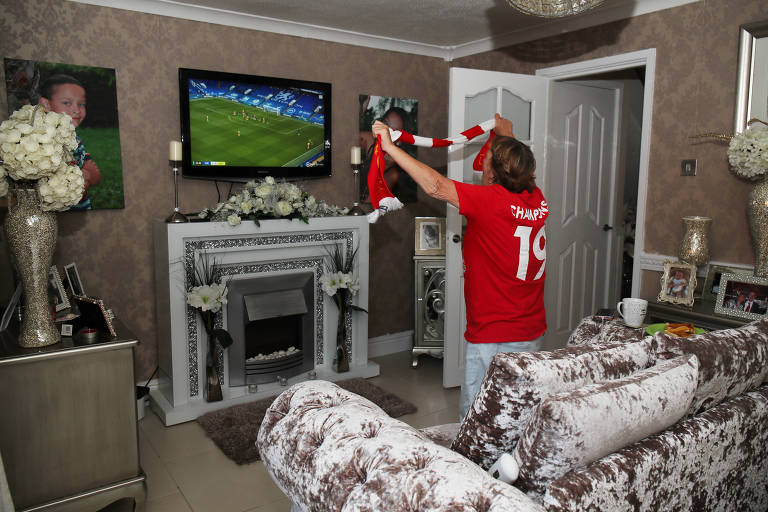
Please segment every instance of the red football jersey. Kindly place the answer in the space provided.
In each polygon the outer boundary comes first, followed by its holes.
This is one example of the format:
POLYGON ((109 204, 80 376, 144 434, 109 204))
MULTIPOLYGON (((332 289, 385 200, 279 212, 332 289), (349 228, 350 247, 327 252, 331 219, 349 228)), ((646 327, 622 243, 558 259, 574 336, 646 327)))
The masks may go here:
POLYGON ((464 277, 464 291, 467 315, 466 340, 473 343, 485 343, 535 340, 547 330, 543 297, 544 293, 546 253, 545 221, 548 215, 547 203, 539 187, 532 192, 513 193, 498 185, 474 185, 455 182, 461 213, 468 219, 463 245, 464 277))

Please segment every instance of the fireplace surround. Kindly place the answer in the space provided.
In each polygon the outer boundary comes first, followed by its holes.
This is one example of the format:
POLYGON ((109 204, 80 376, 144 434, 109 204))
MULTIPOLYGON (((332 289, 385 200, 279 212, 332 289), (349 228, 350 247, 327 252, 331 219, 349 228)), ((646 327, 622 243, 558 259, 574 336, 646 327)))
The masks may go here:
POLYGON ((234 227, 227 223, 203 222, 173 224, 157 221, 154 225, 155 269, 158 327, 158 385, 150 393, 150 404, 167 426, 192 420, 205 412, 278 394, 282 389, 278 376, 289 385, 313 377, 330 380, 379 375, 379 365, 368 360, 367 314, 351 311, 345 319, 348 329, 347 346, 350 352, 350 371, 339 375, 332 370, 338 314, 334 301, 322 292, 320 280, 329 251, 335 244, 347 252, 358 248, 354 271, 360 280, 360 291, 354 302, 362 308, 368 308, 368 255, 369 229, 365 216, 311 218, 308 224, 297 220, 262 220, 259 226, 248 220, 234 227), (187 285, 201 256, 211 258, 228 284, 228 303, 216 317, 217 326, 227 329, 235 339, 244 340, 249 329, 258 333, 272 333, 269 345, 293 339, 300 354, 278 354, 282 367, 273 372, 252 372, 269 367, 273 362, 258 360, 241 370, 248 349, 236 343, 219 356, 219 373, 224 401, 207 403, 203 397, 204 366, 207 342, 199 316, 186 302, 187 285), (260 377, 247 377, 254 374, 265 373, 260 377))

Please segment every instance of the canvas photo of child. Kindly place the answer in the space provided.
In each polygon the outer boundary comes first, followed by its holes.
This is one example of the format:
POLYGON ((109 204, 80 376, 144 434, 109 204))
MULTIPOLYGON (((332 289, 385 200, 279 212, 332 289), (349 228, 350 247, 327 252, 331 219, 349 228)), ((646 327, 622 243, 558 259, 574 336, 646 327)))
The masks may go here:
POLYGON ((47 111, 61 113, 69 115, 76 130, 78 146, 73 153, 73 162, 81 168, 85 183, 85 188, 81 201, 70 210, 110 209, 124 207, 122 167, 117 104, 115 69, 5 58, 4 63, 9 114, 27 104, 40 105, 47 111))

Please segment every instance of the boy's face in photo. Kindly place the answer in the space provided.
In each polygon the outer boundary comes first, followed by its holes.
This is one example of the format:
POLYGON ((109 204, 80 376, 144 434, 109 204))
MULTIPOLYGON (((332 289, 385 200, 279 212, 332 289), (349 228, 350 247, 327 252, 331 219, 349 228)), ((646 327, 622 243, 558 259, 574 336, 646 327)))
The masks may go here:
POLYGON ((54 91, 50 98, 41 97, 40 102, 47 111, 66 114, 71 117, 74 126, 76 129, 86 116, 86 94, 83 88, 75 84, 68 83, 55 86, 54 91))

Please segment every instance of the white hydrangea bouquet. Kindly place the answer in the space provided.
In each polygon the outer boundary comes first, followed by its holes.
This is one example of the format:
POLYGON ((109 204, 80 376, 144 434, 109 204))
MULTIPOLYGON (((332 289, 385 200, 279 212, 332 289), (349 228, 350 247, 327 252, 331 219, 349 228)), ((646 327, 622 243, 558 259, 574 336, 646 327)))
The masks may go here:
POLYGON ((323 201, 319 201, 296 185, 288 182, 278 182, 272 177, 267 177, 262 180, 256 181, 249 181, 238 194, 233 195, 225 202, 220 203, 212 210, 207 208, 200 212, 199 217, 215 221, 226 221, 233 226, 240 224, 243 220, 252 220, 259 226, 259 219, 278 218, 299 219, 307 223, 310 217, 333 216, 346 215, 349 209, 327 204, 323 201))
POLYGON ((335 300, 339 312, 336 341, 336 357, 334 363, 338 372, 344 372, 349 370, 349 359, 346 344, 346 309, 367 312, 366 310, 352 303, 352 298, 360 291, 359 279, 353 274, 354 260, 357 252, 356 248, 346 259, 339 245, 334 245, 333 251, 328 251, 329 258, 326 262, 325 271, 319 280, 324 292, 335 300))
POLYGON ((82 197, 84 190, 84 180, 80 168, 73 163, 72 151, 78 146, 75 130, 69 115, 45 111, 42 106, 25 105, 11 115, 9 119, 0 124, 0 197, 7 195, 9 186, 9 179, 15 182, 36 181, 38 193, 45 211, 62 211, 78 203, 82 197))
POLYGON ((756 179, 768 173, 768 124, 758 119, 751 119, 746 130, 731 137, 728 150, 729 163, 736 174, 747 179, 756 179))

